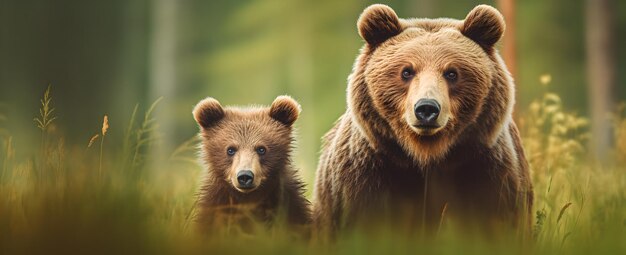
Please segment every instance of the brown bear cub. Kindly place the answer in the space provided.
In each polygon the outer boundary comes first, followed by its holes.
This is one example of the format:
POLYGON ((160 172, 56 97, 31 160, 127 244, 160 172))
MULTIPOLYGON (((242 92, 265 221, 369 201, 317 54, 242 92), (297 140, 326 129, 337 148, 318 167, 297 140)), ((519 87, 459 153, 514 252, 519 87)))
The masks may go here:
POLYGON ((201 144, 201 158, 209 169, 201 185, 199 196, 197 220, 201 231, 208 232, 219 230, 221 225, 228 224, 232 230, 233 224, 245 232, 249 232, 253 226, 271 226, 279 220, 291 227, 304 226, 310 221, 310 204, 303 195, 304 184, 300 180, 292 164, 290 156, 294 145, 293 125, 299 115, 300 107, 296 101, 287 96, 278 96, 270 107, 257 107, 241 108, 229 107, 223 108, 218 101, 212 98, 207 98, 198 103, 193 111, 193 115, 200 128, 201 144))
POLYGON ((325 136, 316 179, 313 216, 314 226, 324 234, 348 226, 368 226, 380 221, 400 232, 461 225, 463 229, 484 229, 491 233, 497 229, 520 230, 529 229, 533 192, 528 168, 518 130, 512 118, 514 99, 514 83, 495 46, 504 33, 505 25, 502 15, 494 8, 484 5, 477 6, 462 20, 444 18, 436 19, 400 19, 389 6, 377 4, 366 8, 357 22, 358 32, 365 42, 356 60, 348 82, 347 110, 325 136))

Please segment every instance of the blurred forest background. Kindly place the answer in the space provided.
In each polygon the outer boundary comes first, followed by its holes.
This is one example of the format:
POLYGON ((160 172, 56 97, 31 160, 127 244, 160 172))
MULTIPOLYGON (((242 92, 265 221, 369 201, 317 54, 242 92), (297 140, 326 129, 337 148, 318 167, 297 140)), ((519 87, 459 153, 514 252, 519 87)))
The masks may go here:
MULTIPOLYGON (((3 117, 0 124, 21 145, 38 145, 40 133, 31 120, 38 112, 40 96, 48 85, 52 86, 57 116, 56 129, 72 144, 86 144, 101 125, 103 115, 107 114, 111 125, 110 136, 120 137, 136 103, 143 110, 159 97, 163 97, 156 110, 160 146, 156 153, 172 153, 176 147, 195 135, 197 128, 190 112, 195 103, 207 96, 215 97, 225 105, 268 104, 278 95, 290 94, 302 104, 303 112, 297 124, 299 132, 296 162, 310 181, 315 170, 321 137, 345 109, 346 80, 359 49, 363 43, 356 30, 356 21, 361 11, 374 1, 347 0, 339 1, 271 1, 253 0, 231 1, 170 0, 98 1, 68 0, 49 1, 37 0, 14 1, 0 0, 0 111, 3 117)), ((383 2, 395 9, 400 17, 449 17, 461 19, 477 4, 484 3, 498 7, 507 17, 509 42, 501 43, 517 84, 517 110, 522 113, 532 101, 548 91, 560 94, 565 108, 587 116, 613 110, 617 102, 626 100, 626 91, 623 87, 626 75, 626 44, 626 1, 540 0, 508 1, 398 0, 383 2), (551 80, 549 87, 543 86, 540 78, 551 80)), ((593 135, 601 141, 599 151, 611 144, 610 127, 599 124, 605 116, 594 117, 592 123, 598 132, 593 135)), ((17 157, 29 157, 27 148, 16 148, 17 157)))
MULTIPOLYGON (((375 2, 354 0, 284 1, 117 0, 103 1, 65 0, 0 0, 0 254, 71 254, 155 254, 245 254, 331 254, 330 247, 312 245, 305 239, 293 239, 290 233, 270 230, 253 238, 206 238, 191 231, 202 169, 197 160, 197 126, 190 113, 196 102, 210 95, 225 105, 270 104, 277 95, 289 94, 300 102, 304 111, 296 124, 298 132, 295 162, 307 184, 310 199, 321 138, 345 110, 347 78, 363 41, 357 34, 356 21, 363 8, 375 2)), ((372 235, 345 232, 331 252, 338 254, 370 253, 443 254, 533 254, 528 249, 538 254, 624 254, 626 247, 626 87, 626 0, 501 0, 489 1, 433 0, 381 1, 395 9, 400 17, 450 17, 462 20, 475 5, 483 3, 495 6, 504 14, 508 28, 499 47, 517 85, 516 117, 531 170, 535 194, 531 228, 535 246, 522 248, 510 232, 493 235, 504 240, 482 239, 447 225, 443 209, 436 238, 418 238, 389 231, 381 221, 372 235)))

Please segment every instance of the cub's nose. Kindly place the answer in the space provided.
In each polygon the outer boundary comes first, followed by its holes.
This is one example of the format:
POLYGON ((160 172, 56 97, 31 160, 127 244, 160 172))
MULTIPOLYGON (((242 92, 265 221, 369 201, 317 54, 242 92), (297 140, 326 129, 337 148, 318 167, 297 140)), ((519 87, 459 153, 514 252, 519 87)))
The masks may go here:
POLYGON ((414 105, 414 112, 416 117, 419 122, 418 125, 421 126, 436 126, 436 121, 438 116, 440 112, 440 105, 436 100, 432 99, 421 99, 414 105))
POLYGON ((246 189, 254 188, 253 187, 254 174, 249 170, 242 170, 237 173, 237 180, 239 184, 239 188, 246 189))

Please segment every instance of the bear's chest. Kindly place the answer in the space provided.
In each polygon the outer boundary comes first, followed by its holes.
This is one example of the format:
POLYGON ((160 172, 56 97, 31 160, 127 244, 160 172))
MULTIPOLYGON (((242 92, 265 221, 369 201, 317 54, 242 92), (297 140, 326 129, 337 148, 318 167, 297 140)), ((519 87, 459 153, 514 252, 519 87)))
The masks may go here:
POLYGON ((455 208, 481 204, 481 201, 490 201, 489 194, 496 194, 498 188, 491 173, 493 166, 479 160, 469 160, 458 158, 450 158, 452 159, 440 164, 426 168, 414 166, 408 167, 390 167, 380 170, 380 178, 384 181, 374 196, 381 196, 380 200, 385 201, 393 207, 412 208, 418 208, 423 212, 425 206, 428 213, 438 215, 444 206, 455 208))

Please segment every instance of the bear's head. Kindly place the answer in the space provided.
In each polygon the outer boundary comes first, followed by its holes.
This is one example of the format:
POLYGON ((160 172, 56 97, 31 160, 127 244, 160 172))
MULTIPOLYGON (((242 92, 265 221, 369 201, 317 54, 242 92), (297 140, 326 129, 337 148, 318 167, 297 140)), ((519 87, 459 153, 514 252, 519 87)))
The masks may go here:
POLYGON ((479 142, 491 146, 510 118, 513 104, 513 85, 509 74, 494 46, 502 36, 505 28, 503 17, 496 9, 485 5, 476 6, 464 20, 444 19, 400 19, 392 9, 385 5, 376 4, 365 9, 357 23, 359 33, 366 43, 356 61, 348 90, 348 104, 358 126, 375 148, 391 141, 395 142, 418 164, 427 164, 442 158, 459 141, 479 142))
POLYGON ((296 101, 287 96, 278 96, 270 107, 261 107, 239 108, 231 107, 223 108, 218 101, 212 98, 207 98, 198 103, 193 111, 193 115, 200 128, 200 132, 202 139, 202 157, 209 168, 211 177, 218 181, 224 181, 235 190, 241 193, 250 193, 264 186, 275 186, 281 173, 290 162, 290 155, 293 143, 292 126, 299 116, 300 106, 296 101))

